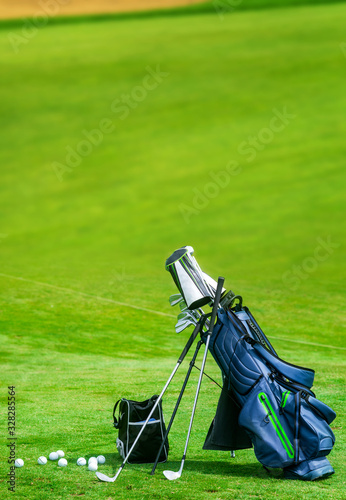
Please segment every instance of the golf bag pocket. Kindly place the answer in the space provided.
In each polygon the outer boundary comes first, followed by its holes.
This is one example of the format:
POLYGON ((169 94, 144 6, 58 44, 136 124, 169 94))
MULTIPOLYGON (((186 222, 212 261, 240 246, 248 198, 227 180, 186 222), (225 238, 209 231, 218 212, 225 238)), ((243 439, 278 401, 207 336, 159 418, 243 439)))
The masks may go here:
POLYGON ((326 407, 330 410, 329 415, 332 410, 323 403, 308 395, 303 391, 293 392, 288 390, 284 390, 274 382, 269 386, 266 380, 262 379, 249 396, 239 415, 239 424, 245 427, 253 443, 257 459, 265 466, 284 468, 295 463, 328 455, 336 441, 333 433, 321 411, 315 409, 318 405, 322 408, 326 407), (314 401, 315 407, 308 403, 310 399, 314 401))
MULTIPOLYGON (((155 396, 143 402, 139 402, 123 398, 116 403, 113 411, 114 423, 114 427, 119 430, 116 442, 117 450, 123 459, 127 456, 137 437, 144 425, 157 400, 158 396, 155 396), (115 414, 119 404, 119 415, 117 420, 115 414)), ((128 463, 154 463, 159 450, 164 438, 166 430, 162 412, 162 402, 161 400, 145 427, 129 457, 128 463)), ((169 447, 167 439, 163 447, 159 458, 159 462, 164 462, 167 460, 169 447)))
POLYGON ((315 398, 315 397, 310 396, 305 398, 305 399, 310 406, 313 411, 318 414, 330 425, 336 417, 336 413, 327 405, 321 401, 315 398))
POLYGON ((237 343, 234 349, 231 361, 229 368, 228 377, 231 386, 240 396, 244 396, 250 392, 253 387, 257 384, 262 375, 262 374, 258 366, 246 349, 241 343, 237 343))
MULTIPOLYGON (((224 375, 229 380, 229 390, 231 386, 237 395, 243 396, 249 393, 263 375, 257 363, 248 351, 249 347, 247 343, 241 341, 244 337, 244 331, 235 329, 236 335, 229 335, 229 330, 225 324, 219 318, 214 328, 212 336, 210 340, 209 348, 215 360, 221 369, 224 375)), ((226 314, 223 314, 223 319, 227 321, 226 314)))
POLYGON ((239 415, 239 425, 245 428, 252 441, 257 459, 266 467, 279 468, 287 467, 293 463, 295 457, 294 444, 294 436, 292 428, 287 423, 286 418, 283 419, 279 411, 279 406, 270 389, 263 377, 248 395, 245 403, 239 415))
POLYGON ((296 405, 296 413, 299 407, 299 414, 300 418, 298 423, 299 433, 298 439, 299 441, 299 459, 301 460, 307 458, 317 458, 325 456, 329 454, 333 447, 335 442, 335 436, 328 424, 325 416, 320 411, 316 411, 316 406, 312 406, 309 402, 310 398, 320 403, 320 407, 325 406, 331 411, 333 411, 323 403, 311 397, 307 399, 303 398, 301 392, 300 392, 295 395, 296 405))

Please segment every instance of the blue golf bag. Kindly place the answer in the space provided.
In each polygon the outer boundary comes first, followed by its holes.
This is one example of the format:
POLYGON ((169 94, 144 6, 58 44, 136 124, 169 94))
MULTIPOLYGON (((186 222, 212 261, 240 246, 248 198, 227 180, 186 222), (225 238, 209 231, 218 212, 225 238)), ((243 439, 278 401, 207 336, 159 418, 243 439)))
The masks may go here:
MULTIPOLYGON (((250 312, 248 308, 242 306, 241 297, 238 306, 219 310, 217 322, 210 339, 209 349, 222 372, 224 379, 223 402, 229 397, 233 402, 233 409, 237 414, 237 439, 240 443, 239 449, 249 447, 247 442, 250 438, 257 459, 265 468, 282 468, 286 479, 313 480, 326 477, 335 472, 326 457, 333 448, 335 437, 329 425, 336 416, 335 412, 325 404, 317 399, 311 389, 314 381, 314 370, 287 363, 279 357, 250 312)), ((213 423, 217 422, 218 412, 226 413, 220 399, 219 406, 213 423)), ((229 449, 238 449, 234 437, 229 449)), ((209 439, 214 434, 217 429, 209 429, 209 439)), ((206 449, 223 449, 210 447, 205 445, 206 449)))

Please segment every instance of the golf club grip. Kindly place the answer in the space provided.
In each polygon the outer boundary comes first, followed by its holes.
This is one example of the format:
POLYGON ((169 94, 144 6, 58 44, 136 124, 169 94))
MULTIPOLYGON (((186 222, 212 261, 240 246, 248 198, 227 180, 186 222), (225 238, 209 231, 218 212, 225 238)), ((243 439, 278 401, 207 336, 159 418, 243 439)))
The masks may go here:
POLYGON ((225 279, 224 277, 219 277, 218 280, 217 288, 214 301, 211 317, 209 327, 208 334, 211 334, 213 330, 219 304, 221 297, 223 286, 225 279))
POLYGON ((180 365, 184 359, 186 355, 196 338, 200 331, 200 321, 196 326, 188 341, 183 350, 179 358, 178 362, 180 365))

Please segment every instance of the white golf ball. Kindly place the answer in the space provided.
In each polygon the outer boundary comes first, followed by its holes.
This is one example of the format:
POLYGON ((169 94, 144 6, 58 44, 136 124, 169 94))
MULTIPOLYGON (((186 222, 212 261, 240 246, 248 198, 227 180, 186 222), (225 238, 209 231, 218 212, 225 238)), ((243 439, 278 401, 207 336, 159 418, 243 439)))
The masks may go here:
POLYGON ((65 453, 61 450, 59 450, 55 453, 57 453, 59 458, 61 458, 65 456, 65 453))
POLYGON ((58 456, 57 452, 51 452, 49 455, 49 459, 53 461, 58 460, 59 456, 58 456))
POLYGON ((15 467, 20 467, 24 466, 24 461, 21 459, 16 459, 15 462, 15 467))
POLYGON ((77 459, 77 464, 78 466, 82 466, 86 465, 86 459, 83 457, 81 457, 77 459))
POLYGON ((97 458, 95 457, 90 457, 88 460, 88 464, 90 464, 92 462, 96 462, 97 465, 97 458))
POLYGON ((60 458, 58 462, 58 466, 63 467, 67 466, 67 460, 64 458, 60 458))
POLYGON ((88 466, 88 469, 91 471, 97 471, 98 467, 97 462, 95 461, 91 461, 88 466))
POLYGON ((97 458, 98 465, 99 464, 104 464, 106 460, 104 456, 103 455, 99 455, 97 458))
POLYGON ((43 456, 42 456, 38 458, 37 463, 41 465, 43 465, 47 463, 47 458, 43 456))

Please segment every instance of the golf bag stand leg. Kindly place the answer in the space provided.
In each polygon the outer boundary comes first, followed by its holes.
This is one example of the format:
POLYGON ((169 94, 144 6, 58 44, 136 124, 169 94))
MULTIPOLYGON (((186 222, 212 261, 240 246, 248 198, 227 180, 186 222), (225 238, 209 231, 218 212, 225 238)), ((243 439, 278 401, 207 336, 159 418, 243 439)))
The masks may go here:
POLYGON ((154 475, 162 450, 166 442, 175 417, 179 407, 182 398, 190 376, 192 370, 196 360, 198 353, 203 342, 200 340, 197 344, 195 352, 189 366, 188 372, 187 373, 182 387, 177 401, 171 417, 164 437, 159 450, 156 457, 153 467, 150 474, 154 475))
POLYGON ((170 471, 167 470, 163 472, 166 478, 170 480, 174 480, 180 477, 182 472, 186 457, 187 449, 190 436, 197 403, 198 398, 202 380, 209 346, 210 338, 213 331, 215 321, 219 304, 221 297, 224 281, 224 277, 219 277, 212 311, 211 316, 209 327, 206 338, 205 343, 205 350, 201 368, 192 412, 189 427, 183 455, 180 468, 178 472, 170 471))
POLYGON ((179 367, 183 361, 187 353, 195 340, 201 329, 201 323, 197 323, 197 324, 189 339, 182 352, 169 378, 156 401, 146 420, 141 428, 135 440, 114 477, 109 477, 102 473, 97 471, 96 474, 99 480, 107 482, 114 482, 118 477, 122 471, 126 464, 134 448, 138 442, 142 434, 150 419, 162 398, 179 367))

